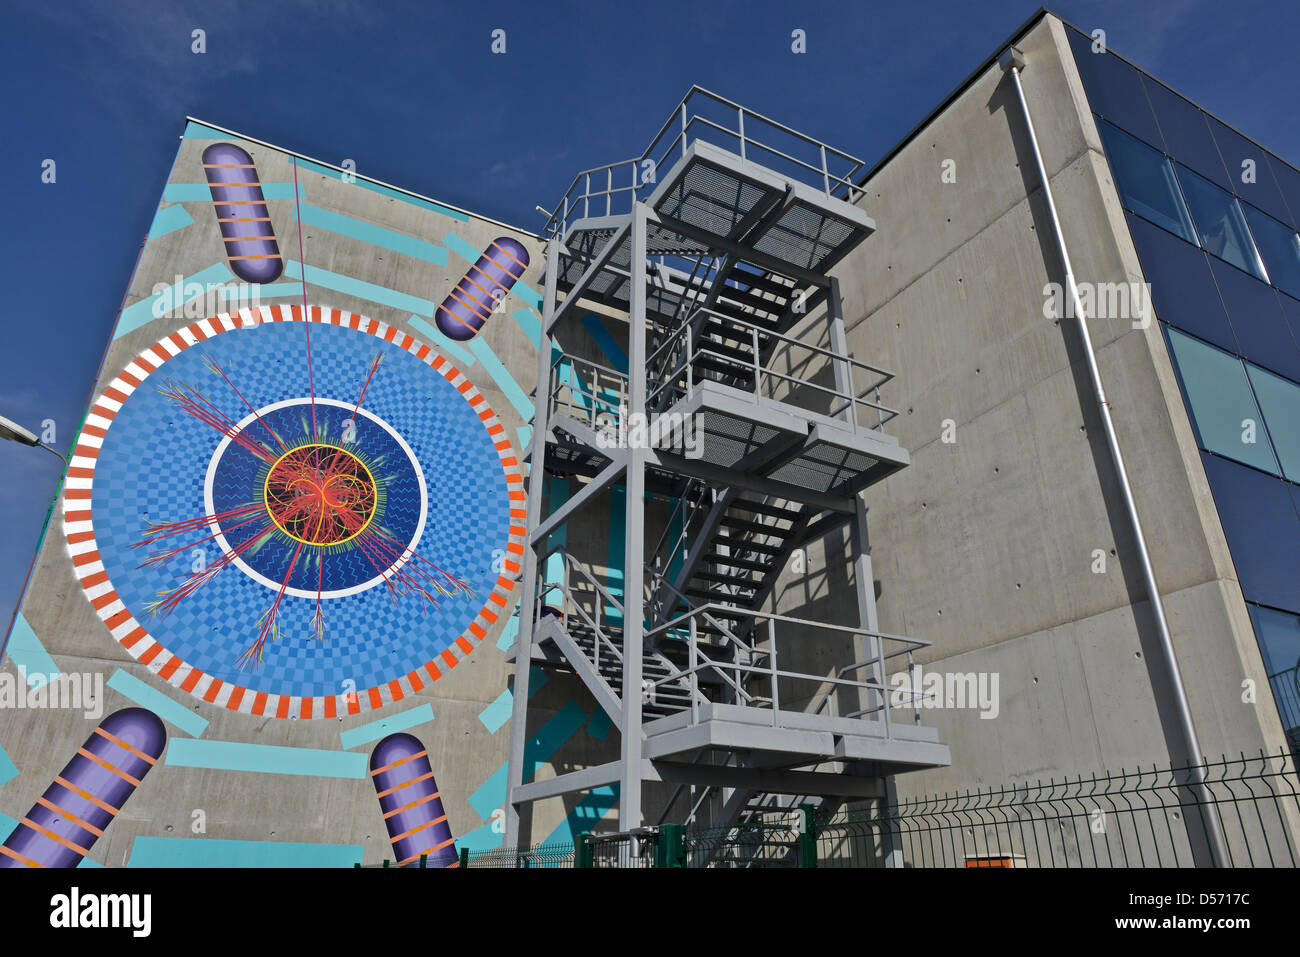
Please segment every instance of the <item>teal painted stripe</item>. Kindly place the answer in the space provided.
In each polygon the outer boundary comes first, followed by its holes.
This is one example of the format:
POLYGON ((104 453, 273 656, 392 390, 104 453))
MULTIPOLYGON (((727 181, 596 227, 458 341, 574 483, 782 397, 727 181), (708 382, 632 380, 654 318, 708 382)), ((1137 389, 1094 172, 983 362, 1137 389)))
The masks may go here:
POLYGON ((516 282, 515 286, 512 291, 535 310, 540 313, 543 300, 542 294, 521 280, 516 282))
POLYGON ((432 345, 442 352, 450 356, 463 368, 473 367, 477 360, 464 347, 447 337, 431 322, 413 314, 408 320, 409 324, 432 345))
POLYGON ((431 705, 426 703, 422 705, 340 733, 340 739, 344 750, 377 740, 388 735, 408 730, 414 727, 433 721, 434 715, 431 705))
POLYGON ((115 338, 141 327, 157 318, 166 310, 165 305, 170 305, 172 311, 182 308, 186 302, 203 297, 209 285, 216 287, 236 279, 225 264, 218 263, 170 285, 167 290, 147 297, 123 309, 114 333, 115 338), (187 285, 197 288, 197 294, 184 298, 187 285))
POLYGON ((188 122, 183 135, 187 138, 202 139, 229 139, 230 135, 203 124, 192 121, 188 122))
POLYGON ((527 310, 520 310, 511 314, 516 322, 532 342, 535 347, 540 346, 541 332, 541 323, 533 313, 527 310))
POLYGON ((153 240, 169 233, 193 224, 194 220, 183 206, 178 205, 160 207, 156 213, 149 232, 147 238, 153 240))
POLYGON ((508 650, 515 642, 518 632, 519 622, 517 613, 508 620, 496 644, 497 648, 503 651, 508 650))
MULTIPOLYGON (((308 283, 427 317, 433 316, 434 305, 431 301, 320 268, 308 265, 305 278, 308 283)), ((302 279, 302 268, 300 263, 288 259, 285 265, 284 276, 296 279, 302 279)))
MULTIPOLYGON (((549 759, 586 721, 587 715, 575 701, 571 700, 532 737, 526 742, 523 778, 524 783, 532 780, 538 767, 549 759)), ((470 805, 484 821, 489 820, 493 811, 504 806, 507 796, 508 765, 502 765, 469 798, 470 805)))
POLYGON ((208 721, 174 699, 120 668, 107 680, 107 686, 193 737, 201 737, 208 725, 208 721))
POLYGON ((299 207, 302 222, 379 247, 440 266, 446 266, 449 252, 444 248, 373 224, 302 202, 299 207))
POLYGON ((494 831, 495 821, 489 821, 476 829, 456 838, 456 848, 461 849, 466 849, 472 854, 494 849, 501 847, 504 839, 504 833, 494 831))
POLYGON ((134 868, 349 868, 362 861, 363 845, 231 840, 204 838, 173 838, 140 836, 134 840, 129 865, 134 868))
MULTIPOLYGON (((459 221, 469 222, 469 215, 433 201, 425 200, 367 180, 358 176, 351 184, 381 195, 429 210, 459 221)), ((308 170, 341 180, 342 172, 300 157, 297 161, 299 168, 308 170)))
POLYGON ((587 733, 596 740, 604 742, 612 726, 612 722, 607 712, 602 708, 597 708, 587 726, 587 733))
POLYGON ((7 650, 8 656, 16 666, 24 669, 27 685, 34 688, 46 683, 49 675, 56 675, 62 672, 48 653, 21 611, 15 619, 7 650))
MULTIPOLYGON (((490 732, 494 734, 511 718, 513 709, 513 691, 508 687, 478 715, 479 719, 490 732)), ((529 692, 530 699, 548 682, 548 676, 535 666, 530 669, 529 692)))
MULTIPOLYGON (((532 439, 532 426, 525 425, 517 428, 517 437, 519 441, 519 448, 521 453, 525 452, 529 449, 532 439)), ((530 413, 529 420, 531 422, 533 417, 530 413)))
POLYGON ((594 788, 584 796, 556 829, 548 837, 544 843, 572 843, 577 835, 591 830, 593 826, 606 816, 618 805, 619 793, 619 786, 615 784, 594 788))
MULTIPOLYGON (((571 492, 570 479, 547 476, 547 492, 550 503, 550 513, 556 511, 569 500, 571 492)), ((558 586, 562 585, 564 574, 564 558, 558 554, 553 554, 548 557, 543 573, 543 585, 558 586)), ((558 547, 562 548, 567 545, 567 523, 563 523, 554 531, 548 535, 546 546, 547 553, 558 547)), ((562 590, 558 587, 554 587, 544 593, 543 602, 553 601, 557 605, 562 602, 562 590)))
POLYGON ((171 766, 198 767, 222 770, 345 778, 365 778, 367 773, 367 755, 362 753, 242 743, 238 742, 179 738, 171 741, 166 754, 166 763, 171 766))
MULTIPOLYGON (((169 203, 184 202, 212 203, 212 198, 209 185, 205 183, 169 183, 164 187, 163 199, 169 203)), ((291 181, 286 182, 262 182, 261 186, 265 200, 295 200, 295 184, 291 181)), ((300 202, 306 199, 305 187, 299 185, 296 199, 300 202)))
POLYGON ((295 297, 302 298, 302 286, 300 282, 280 282, 271 284, 260 285, 230 286, 221 289, 222 298, 228 301, 248 297, 249 301, 240 302, 240 307, 251 304, 251 296, 256 295, 260 299, 288 298, 295 297))
POLYGON ((614 368, 624 374, 628 373, 628 356, 605 326, 597 315, 589 313, 582 316, 580 321, 582 325, 607 357, 614 368))
POLYGON ((16 766, 2 747, 0 747, 0 786, 17 776, 19 772, 16 766))
POLYGON ((513 377, 488 344, 482 337, 477 337, 469 344, 469 349, 483 364, 507 399, 525 421, 532 417, 534 410, 533 404, 524 390, 513 377))

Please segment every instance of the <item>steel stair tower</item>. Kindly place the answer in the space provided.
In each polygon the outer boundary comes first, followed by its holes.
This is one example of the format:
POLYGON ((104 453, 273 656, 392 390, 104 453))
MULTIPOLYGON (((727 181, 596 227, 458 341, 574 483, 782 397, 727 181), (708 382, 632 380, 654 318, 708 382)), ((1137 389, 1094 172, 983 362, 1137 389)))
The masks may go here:
POLYGON ((506 843, 524 842, 520 811, 535 801, 617 783, 622 830, 671 820, 723 824, 798 804, 886 797, 895 774, 950 763, 948 750, 914 704, 891 708, 887 675, 910 670, 913 651, 926 643, 879 632, 863 490, 909 464, 908 454, 884 428, 895 413, 879 397, 892 375, 848 354, 838 284, 829 270, 876 229, 853 182, 861 161, 700 88, 693 86, 640 157, 580 173, 550 218, 528 497, 529 526, 515 659, 506 843), (573 673, 586 685, 620 737, 619 759, 538 782, 525 767, 530 666, 573 673), (778 578, 797 550, 840 529, 848 533, 852 587, 835 596, 843 623, 796 618, 773 611, 778 578), (613 368, 581 320, 595 311, 627 335, 614 344, 627 355, 626 369, 613 368), (642 806, 644 781, 675 786, 670 800, 648 821, 642 806), (587 542, 592 528, 619 525, 604 552, 587 542))

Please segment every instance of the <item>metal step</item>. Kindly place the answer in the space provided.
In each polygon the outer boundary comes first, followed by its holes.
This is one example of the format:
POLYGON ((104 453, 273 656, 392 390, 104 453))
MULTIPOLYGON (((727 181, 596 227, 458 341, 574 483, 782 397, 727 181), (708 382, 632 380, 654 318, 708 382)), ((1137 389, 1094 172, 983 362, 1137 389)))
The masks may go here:
MULTIPOLYGON (((715 565, 728 565, 761 572, 767 572, 773 570, 773 565, 721 554, 717 552, 708 552, 703 557, 704 562, 715 565)), ((739 542, 734 546, 739 550, 743 551, 747 546, 739 542)))
POLYGON ((753 513, 782 518, 793 522, 802 514, 797 510, 741 498, 736 498, 729 504, 729 508, 739 508, 753 513))

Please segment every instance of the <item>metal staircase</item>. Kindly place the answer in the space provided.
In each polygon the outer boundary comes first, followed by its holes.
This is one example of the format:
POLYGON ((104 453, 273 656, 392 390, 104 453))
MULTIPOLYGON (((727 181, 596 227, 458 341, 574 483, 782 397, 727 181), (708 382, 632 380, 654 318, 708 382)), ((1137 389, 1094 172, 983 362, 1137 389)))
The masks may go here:
POLYGON ((613 783, 620 784, 620 827, 641 827, 643 782, 678 785, 661 815, 726 826, 781 807, 884 795, 891 774, 949 763, 948 752, 915 710, 891 709, 886 680, 926 643, 878 630, 862 489, 908 465, 908 454, 884 428, 896 413, 880 400, 893 375, 848 354, 834 265, 875 230, 852 180, 862 164, 837 150, 698 88, 692 88, 642 156, 579 174, 550 219, 528 508, 530 526, 516 664, 506 840, 519 841, 520 809, 535 801, 613 783), (576 674, 621 734, 618 759, 539 782, 523 781, 529 663, 576 674), (852 592, 844 595, 849 624, 803 619, 776 611, 777 584, 796 549, 847 526, 852 543, 852 592), (627 370, 612 368, 582 330, 581 317, 594 310, 625 324, 627 370))

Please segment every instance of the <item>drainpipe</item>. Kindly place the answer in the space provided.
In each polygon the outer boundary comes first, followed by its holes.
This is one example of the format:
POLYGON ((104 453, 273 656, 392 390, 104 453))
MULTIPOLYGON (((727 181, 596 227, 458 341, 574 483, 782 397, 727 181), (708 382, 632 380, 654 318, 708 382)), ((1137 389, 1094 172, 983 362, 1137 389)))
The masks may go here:
POLYGON ((1010 75, 1023 117, 1038 177, 1042 187, 1056 244, 1065 274, 1066 284, 1082 341, 1095 400, 1101 416, 1111 458, 1119 483, 1127 515, 1136 543, 1140 567, 1155 621, 1159 640, 1160 664, 1174 692, 1179 735, 1189 760, 1192 790, 1202 808, 1208 844, 1214 867, 1227 866, 1229 860, 1224 836, 1213 798, 1207 786, 1201 750, 1192 719, 1184 685, 1178 665, 1160 593, 1155 578, 1146 541, 1100 376, 1099 369, 1063 233, 1021 82, 1020 73, 1025 67, 1023 53, 1011 45, 999 57, 999 66, 1010 75))

